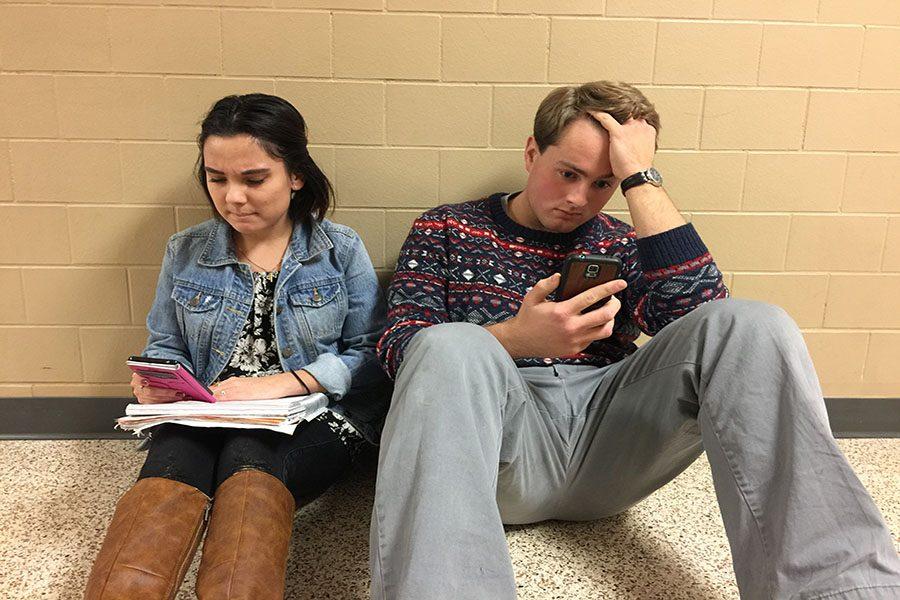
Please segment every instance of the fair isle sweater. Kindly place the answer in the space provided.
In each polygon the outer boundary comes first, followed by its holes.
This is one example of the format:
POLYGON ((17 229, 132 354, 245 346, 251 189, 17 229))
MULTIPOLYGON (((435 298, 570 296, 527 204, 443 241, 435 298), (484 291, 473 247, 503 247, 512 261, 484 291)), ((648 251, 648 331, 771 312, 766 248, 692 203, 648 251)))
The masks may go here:
POLYGON ((672 322, 706 302, 729 296, 722 275, 691 223, 640 240, 629 225, 602 212, 570 233, 563 234, 533 230, 517 224, 507 215, 502 202, 506 194, 499 193, 480 200, 436 207, 416 219, 400 252, 396 270, 388 290, 388 328, 378 344, 378 354, 388 374, 393 378, 403 360, 404 349, 415 334, 427 326, 448 322, 466 322, 486 326, 515 317, 525 293, 539 280, 558 271, 569 254, 604 254, 619 257, 623 265, 622 276, 629 286, 617 295, 622 306, 615 320, 612 337, 593 343, 577 355, 517 359, 517 366, 545 366, 555 364, 583 364, 604 366, 621 360, 638 349, 634 343, 641 331, 651 336, 672 322))

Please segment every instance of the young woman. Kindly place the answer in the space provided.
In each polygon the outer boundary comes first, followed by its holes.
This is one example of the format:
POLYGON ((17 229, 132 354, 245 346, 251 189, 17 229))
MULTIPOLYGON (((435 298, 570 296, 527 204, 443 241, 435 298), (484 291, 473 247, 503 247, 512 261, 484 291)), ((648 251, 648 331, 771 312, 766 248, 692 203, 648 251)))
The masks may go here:
MULTIPOLYGON (((136 484, 120 500, 87 585, 86 598, 171 598, 176 593, 199 542, 212 505, 196 590, 199 598, 282 598, 293 511, 317 497, 344 473, 366 437, 372 440, 389 398, 374 349, 384 325, 384 304, 371 262, 357 233, 323 218, 332 200, 332 186, 308 153, 305 121, 286 100, 264 94, 224 97, 214 105, 200 127, 198 176, 217 217, 174 235, 168 244, 148 322, 149 339, 143 355, 180 360, 223 401, 262 399, 321 392, 333 399, 332 408, 313 421, 301 423, 292 436, 265 430, 188 427, 168 424, 152 430, 149 452, 136 484)), ((141 403, 170 402, 181 398, 174 391, 150 387, 135 374, 130 385, 141 403)))

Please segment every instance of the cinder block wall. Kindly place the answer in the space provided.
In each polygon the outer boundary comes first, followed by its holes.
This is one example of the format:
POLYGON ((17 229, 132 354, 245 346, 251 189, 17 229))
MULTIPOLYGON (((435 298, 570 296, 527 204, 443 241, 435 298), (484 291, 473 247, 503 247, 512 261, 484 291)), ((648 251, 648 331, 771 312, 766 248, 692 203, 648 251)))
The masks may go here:
MULTIPOLYGON (((716 256, 736 296, 767 300, 784 306, 803 328, 827 396, 900 396, 900 4, 895 0, 605 0, 60 0, 4 3, 0 20, 0 396, 128 395, 123 357, 143 348, 145 320, 166 238, 210 214, 192 180, 197 121, 213 100, 228 93, 273 92, 293 101, 309 121, 315 156, 337 186, 339 207, 333 218, 360 230, 376 267, 387 276, 411 221, 423 208, 520 186, 524 179, 521 152, 537 102, 555 85, 605 78, 636 82, 659 107, 663 125, 658 163, 677 206, 696 224, 716 256)), ((617 196, 609 210, 627 219, 625 201, 617 196)))

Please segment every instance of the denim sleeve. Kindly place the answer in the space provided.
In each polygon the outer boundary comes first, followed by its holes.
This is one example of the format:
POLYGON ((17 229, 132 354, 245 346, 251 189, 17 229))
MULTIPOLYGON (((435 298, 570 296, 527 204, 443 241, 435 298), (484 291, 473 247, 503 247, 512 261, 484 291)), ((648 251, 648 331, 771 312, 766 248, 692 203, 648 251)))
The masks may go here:
POLYGON ((303 368, 317 379, 334 399, 339 399, 347 393, 352 386, 364 383, 366 379, 384 378, 376 356, 375 346, 385 328, 386 316, 386 304, 372 264, 361 239, 355 233, 351 239, 344 263, 345 284, 348 296, 348 311, 342 327, 341 354, 323 353, 303 368))
POLYGON ((193 371, 195 368, 189 351, 183 338, 182 329, 178 320, 175 303, 172 299, 173 283, 173 272, 174 252, 170 243, 166 250, 156 289, 155 298, 146 321, 149 334, 147 344, 143 352, 145 356, 156 358, 164 358, 178 360, 193 371))

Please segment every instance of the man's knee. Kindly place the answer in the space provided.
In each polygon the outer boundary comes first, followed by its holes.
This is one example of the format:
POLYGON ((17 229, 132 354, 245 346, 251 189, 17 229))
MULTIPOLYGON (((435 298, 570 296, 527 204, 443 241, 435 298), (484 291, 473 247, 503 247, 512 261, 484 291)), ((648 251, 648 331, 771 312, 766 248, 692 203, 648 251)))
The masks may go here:
MULTIPOLYGON (((699 316, 710 328, 707 340, 712 340, 713 344, 700 344, 701 352, 708 353, 709 360, 703 360, 704 368, 717 370, 724 367, 733 390, 746 389, 748 394, 735 393, 733 397, 749 399, 752 403, 759 403, 758 395, 748 392, 759 388, 759 378, 770 380, 777 377, 787 377, 796 381, 808 381, 814 388, 818 385, 813 365, 803 337, 795 321, 780 307, 762 302, 739 299, 727 299, 710 303, 698 309, 704 311, 699 316), (723 353, 728 355, 728 359, 722 360, 723 353)), ((785 400, 795 396, 779 393, 770 395, 773 401, 785 400)), ((818 399, 818 393, 811 398, 818 399)))
POLYGON ((763 302, 743 299, 730 298, 707 303, 696 309, 692 315, 704 323, 712 326, 724 336, 732 338, 737 334, 750 336, 757 340, 768 339, 776 343, 794 343, 802 340, 797 324, 781 307, 763 302))
POLYGON ((420 363, 424 360, 431 364, 459 368, 472 361, 477 362, 495 356, 500 356, 505 352, 495 337, 482 326, 463 322, 439 324, 424 328, 415 334, 404 354, 404 364, 411 360, 420 363))
POLYGON ((479 409, 501 401, 498 382, 506 377, 506 368, 515 368, 511 358, 494 336, 480 326, 468 323, 447 323, 431 326, 418 332, 407 347, 397 378, 391 405, 394 412, 400 405, 409 410, 444 413, 479 409))

